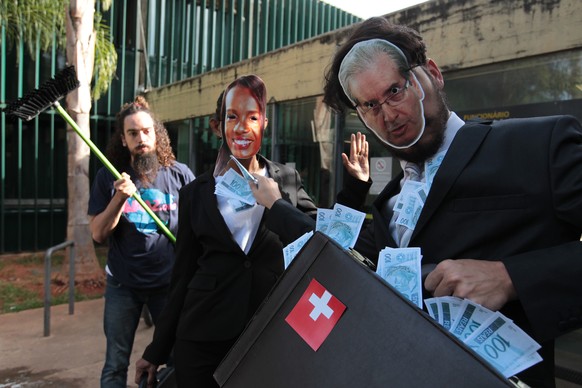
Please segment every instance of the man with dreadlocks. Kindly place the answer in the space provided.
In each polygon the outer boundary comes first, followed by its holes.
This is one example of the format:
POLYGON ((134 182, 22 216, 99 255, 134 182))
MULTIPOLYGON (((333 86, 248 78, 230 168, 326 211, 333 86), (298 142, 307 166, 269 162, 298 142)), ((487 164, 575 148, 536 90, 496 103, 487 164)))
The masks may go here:
POLYGON ((155 222, 132 196, 137 191, 143 200, 174 235, 177 231, 178 201, 180 188, 194 179, 194 175, 186 165, 177 162, 171 148, 168 133, 164 126, 154 118, 145 99, 139 95, 135 101, 124 105, 116 118, 116 129, 109 143, 107 151, 109 160, 123 174, 118 181, 105 167, 99 170, 92 186, 89 204, 90 227, 93 239, 99 243, 108 242, 109 248, 106 268, 107 280, 105 295, 104 328, 107 341, 106 358, 101 377, 101 387, 127 387, 127 372, 135 334, 143 306, 147 306, 155 323, 166 301, 171 272, 174 262, 174 247, 172 242, 157 226, 155 222))

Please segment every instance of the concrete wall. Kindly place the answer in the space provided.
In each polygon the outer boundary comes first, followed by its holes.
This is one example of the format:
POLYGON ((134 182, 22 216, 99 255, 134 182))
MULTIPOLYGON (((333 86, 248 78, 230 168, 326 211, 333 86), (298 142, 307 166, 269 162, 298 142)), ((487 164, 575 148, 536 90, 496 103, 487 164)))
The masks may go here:
MULTIPOLYGON (((413 27, 423 35, 428 48, 428 54, 444 71, 460 69, 582 47, 582 0, 502 0, 498 1, 482 0, 432 0, 386 16, 391 21, 413 27)), ((254 73, 262 77, 267 85, 270 99, 282 101, 322 94, 323 75, 337 46, 343 42, 353 27, 348 27, 292 46, 196 77, 148 92, 146 96, 162 121, 173 121, 210 114, 214 111, 216 98, 226 85, 239 75, 254 73)))

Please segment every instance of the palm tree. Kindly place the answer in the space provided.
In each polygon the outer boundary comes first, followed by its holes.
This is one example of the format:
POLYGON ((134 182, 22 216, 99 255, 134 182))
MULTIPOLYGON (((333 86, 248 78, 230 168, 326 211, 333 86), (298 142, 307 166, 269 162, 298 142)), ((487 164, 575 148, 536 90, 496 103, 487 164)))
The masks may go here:
MULTIPOLYGON (((8 43, 18 43, 22 41, 32 53, 39 44, 42 50, 47 50, 53 42, 53 34, 56 33, 58 48, 66 47, 66 56, 68 64, 74 65, 80 82, 80 87, 67 95, 66 99, 68 112, 85 134, 89 137, 89 117, 93 98, 97 99, 107 88, 114 76, 117 58, 115 49, 111 41, 107 27, 100 23, 100 15, 95 13, 95 0, 21 0, 17 2, 5 1, 0 2, 0 22, 6 29, 6 35, 8 43), (95 81, 91 90, 92 80, 95 75, 95 81)), ((96 256, 88 224, 87 211, 89 192, 89 148, 71 128, 67 128, 68 136, 68 208, 67 239, 75 242, 76 281, 103 281, 103 274, 96 256)), ((101 2, 105 10, 110 6, 110 0, 101 2)))

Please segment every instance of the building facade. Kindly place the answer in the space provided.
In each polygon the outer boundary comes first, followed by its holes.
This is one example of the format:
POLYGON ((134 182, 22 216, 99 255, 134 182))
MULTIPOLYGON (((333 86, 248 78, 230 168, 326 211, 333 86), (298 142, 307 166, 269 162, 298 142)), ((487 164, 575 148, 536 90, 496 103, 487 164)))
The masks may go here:
MULTIPOLYGON (((211 0, 117 2, 103 15, 109 24, 119 54, 118 77, 107 94, 93 105, 92 140, 103 149, 112 131, 113 116, 123 102, 132 100, 136 94, 143 93, 168 128, 179 160, 188 164, 197 175, 212 167, 220 143, 209 130, 208 119, 215 109, 216 97, 237 75, 255 73, 265 80, 269 94, 269 124, 261 153, 274 160, 293 165, 301 174, 308 192, 320 207, 332 206, 343 176, 340 153, 347 150, 348 135, 357 131, 367 132, 354 114, 339 116, 329 111, 321 102, 324 73, 336 48, 345 40, 358 19, 316 0, 248 0, 237 2, 211 0)), ((432 0, 386 16, 391 21, 413 27, 423 35, 430 55, 443 70, 446 91, 451 107, 465 119, 477 116, 494 119, 555 114, 572 114, 582 120, 582 30, 578 27, 582 19, 582 3, 577 0, 532 0, 492 2, 484 0, 432 0)), ((66 226, 66 134, 64 122, 49 110, 30 123, 7 123, 2 115, 2 130, 0 208, 0 252, 42 249, 63 242, 66 226)), ((14 51, 2 45, 1 103, 14 100, 48 78, 65 64, 60 53, 38 53, 19 62, 14 51)), ((372 170, 376 184, 369 195, 368 204, 399 168, 388 152, 370 135, 372 170)), ((101 166, 95 159, 91 166, 91 175, 101 166)))
MULTIPOLYGON (((582 120, 582 31, 578 27, 582 21, 582 3, 576 0, 537 0, 492 2, 484 0, 446 1, 434 0, 385 16, 389 20, 415 28, 423 35, 430 55, 443 71, 447 96, 453 110, 465 119, 480 117, 492 119, 559 114, 571 114, 582 120)), ((359 131, 367 132, 353 112, 338 117, 320 103, 324 73, 337 46, 343 42, 354 26, 348 26, 278 50, 189 79, 149 91, 147 96, 168 126, 180 133, 187 132, 190 146, 188 162, 196 172, 201 172, 213 162, 217 146, 203 118, 213 112, 215 98, 228 82, 240 74, 255 73, 265 80, 270 95, 268 136, 262 153, 276 161, 293 164, 301 174, 308 191, 322 208, 332 206, 343 176, 340 153, 346 150, 350 134, 359 131)), ((370 136, 373 179, 379 184, 372 188, 367 203, 371 203, 386 181, 400 169, 386 149, 370 136)))
MULTIPOLYGON (((91 140, 103 151, 113 131, 114 116, 121 106, 147 90, 178 82, 264 54, 357 22, 359 18, 318 0, 149 0, 113 1, 109 10, 102 9, 101 2, 96 0, 96 8, 109 30, 118 55, 116 77, 105 96, 93 102, 91 114, 91 140)), ((66 234, 67 210, 67 137, 75 134, 67 134, 65 121, 49 108, 30 122, 8 122, 4 113, 0 113, 0 253, 45 249, 63 242, 66 234)), ((30 53, 24 45, 6 41, 7 26, 0 24, 0 108, 33 90, 66 66, 64 52, 55 44, 46 52, 34 48, 30 53)), ((191 140, 187 131, 169 130, 178 160, 191 162, 191 140)), ((101 164, 93 155, 89 175, 93 176, 101 164)), ((207 148, 198 142, 194 146, 202 152, 207 148)))

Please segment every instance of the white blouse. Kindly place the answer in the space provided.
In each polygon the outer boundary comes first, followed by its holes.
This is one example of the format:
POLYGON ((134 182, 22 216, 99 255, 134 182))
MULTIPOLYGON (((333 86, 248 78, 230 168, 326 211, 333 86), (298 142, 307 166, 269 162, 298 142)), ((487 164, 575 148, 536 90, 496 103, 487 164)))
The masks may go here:
MULTIPOLYGON (((259 225, 264 212, 264 206, 257 204, 252 206, 244 204, 239 201, 230 199, 223 196, 217 195, 218 208, 226 223, 233 237, 243 251, 248 254, 258 230, 259 225)), ((265 166, 258 174, 264 176, 269 176, 265 166)), ((217 185, 222 177, 216 177, 217 185)))

